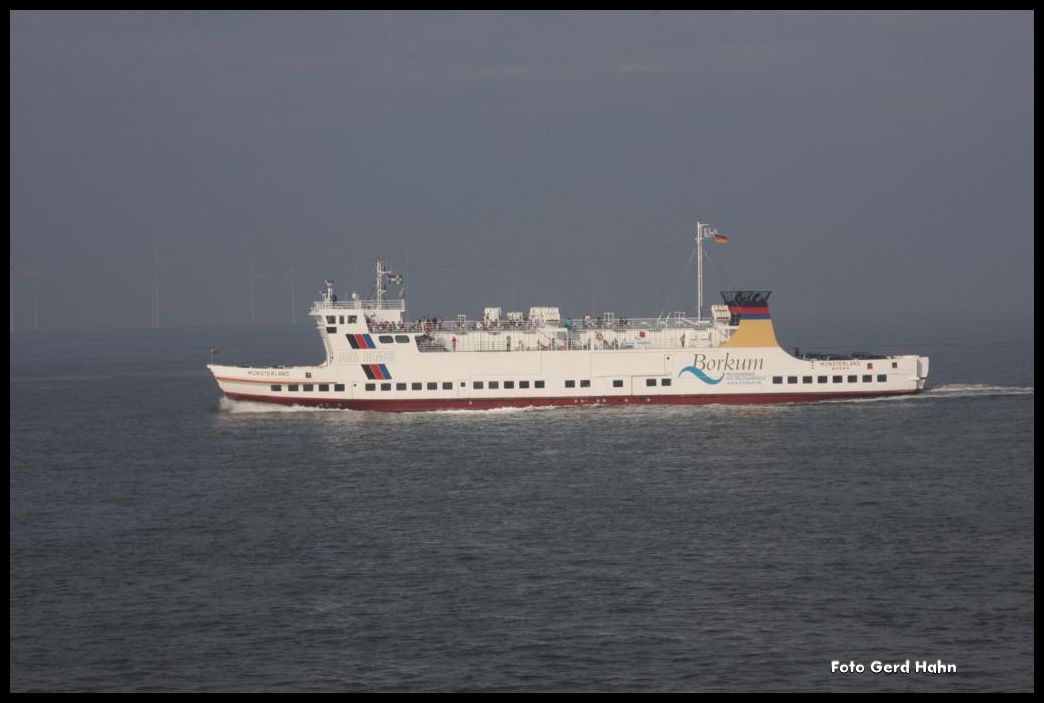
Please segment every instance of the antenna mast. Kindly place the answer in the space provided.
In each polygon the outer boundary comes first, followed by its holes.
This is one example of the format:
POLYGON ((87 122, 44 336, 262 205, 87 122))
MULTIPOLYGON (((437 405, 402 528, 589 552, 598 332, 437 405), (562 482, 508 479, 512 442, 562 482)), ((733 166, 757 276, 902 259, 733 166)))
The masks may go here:
POLYGON ((697 308, 697 321, 702 323, 703 295, 703 242, 704 236, 703 232, 704 224, 702 218, 697 218, 696 233, 695 237, 697 258, 697 293, 698 297, 697 308))

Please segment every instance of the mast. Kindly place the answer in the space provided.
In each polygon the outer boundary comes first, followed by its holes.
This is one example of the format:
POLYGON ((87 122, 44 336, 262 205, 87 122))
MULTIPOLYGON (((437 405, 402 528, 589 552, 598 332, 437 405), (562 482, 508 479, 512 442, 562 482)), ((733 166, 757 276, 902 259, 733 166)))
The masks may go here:
POLYGON ((704 217, 696 217, 696 322, 704 322, 704 217))
POLYGON ((377 258, 375 262, 375 292, 377 304, 377 309, 382 309, 383 294, 382 277, 385 273, 383 266, 383 262, 381 258, 377 258))

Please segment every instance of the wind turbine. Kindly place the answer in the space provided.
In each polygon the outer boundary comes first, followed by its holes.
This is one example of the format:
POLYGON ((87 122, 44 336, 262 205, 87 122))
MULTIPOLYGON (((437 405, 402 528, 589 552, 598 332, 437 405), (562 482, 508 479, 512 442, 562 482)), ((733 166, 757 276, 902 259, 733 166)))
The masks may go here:
POLYGON ((256 282, 263 277, 256 273, 253 256, 251 256, 250 259, 250 272, 249 270, 251 293, 251 324, 256 326, 256 282))
MULTIPOLYGON (((34 328, 34 331, 39 331, 39 325, 38 286, 38 280, 41 273, 41 269, 26 269, 12 264, 11 269, 13 274, 18 275, 23 275, 31 278, 33 283, 34 328)), ((12 294, 11 313, 11 329, 14 330, 14 317, 13 296, 12 294)), ((14 283, 12 275, 11 289, 13 294, 14 283)))
POLYGON ((144 272, 136 275, 137 278, 143 278, 152 279, 152 312, 151 327, 157 330, 160 326, 160 314, 159 310, 160 290, 160 265, 158 251, 158 245, 154 244, 154 265, 144 272))
POLYGON ((295 269, 291 268, 284 274, 283 278, 284 282, 288 277, 290 280, 291 304, 291 324, 296 325, 296 289, 295 278, 296 276, 295 269))

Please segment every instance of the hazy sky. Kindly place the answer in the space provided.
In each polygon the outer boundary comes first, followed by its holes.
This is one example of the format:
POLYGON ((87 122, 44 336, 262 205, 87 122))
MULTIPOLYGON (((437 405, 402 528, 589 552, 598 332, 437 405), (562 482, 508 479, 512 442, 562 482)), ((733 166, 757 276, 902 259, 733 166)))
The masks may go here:
POLYGON ((694 306, 694 276, 685 273, 695 218, 700 214, 732 240, 709 251, 724 276, 708 280, 708 294, 723 286, 774 290, 773 307, 810 314, 983 314, 1014 309, 1033 319, 1033 13, 109 13, 14 12, 11 18, 10 247, 15 325, 32 325, 32 270, 39 270, 41 328, 150 325, 151 268, 156 244, 161 262, 161 318, 163 326, 249 324, 253 260, 259 324, 290 321, 289 268, 296 270, 298 322, 324 278, 366 292, 373 257, 383 255, 405 274, 411 316, 557 305, 568 315, 613 310, 632 317, 694 306))

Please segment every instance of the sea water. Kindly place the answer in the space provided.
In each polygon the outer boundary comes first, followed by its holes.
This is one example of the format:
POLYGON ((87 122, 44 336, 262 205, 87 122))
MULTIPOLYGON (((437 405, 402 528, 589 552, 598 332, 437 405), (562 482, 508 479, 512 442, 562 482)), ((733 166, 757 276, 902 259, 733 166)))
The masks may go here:
POLYGON ((224 691, 434 690, 553 691, 913 690, 918 691, 1033 690, 1034 618, 1033 330, 995 320, 931 319, 908 324, 794 323, 784 340, 805 349, 918 353, 932 356, 930 391, 916 397, 771 406, 607 407, 391 414, 276 408, 224 401, 204 367, 214 346, 225 364, 307 364, 321 360, 315 331, 302 327, 12 333, 10 376, 10 689, 15 690, 224 691), (917 672, 920 661, 956 666, 942 673, 917 672), (895 672, 873 671, 875 662, 901 666, 895 672))

